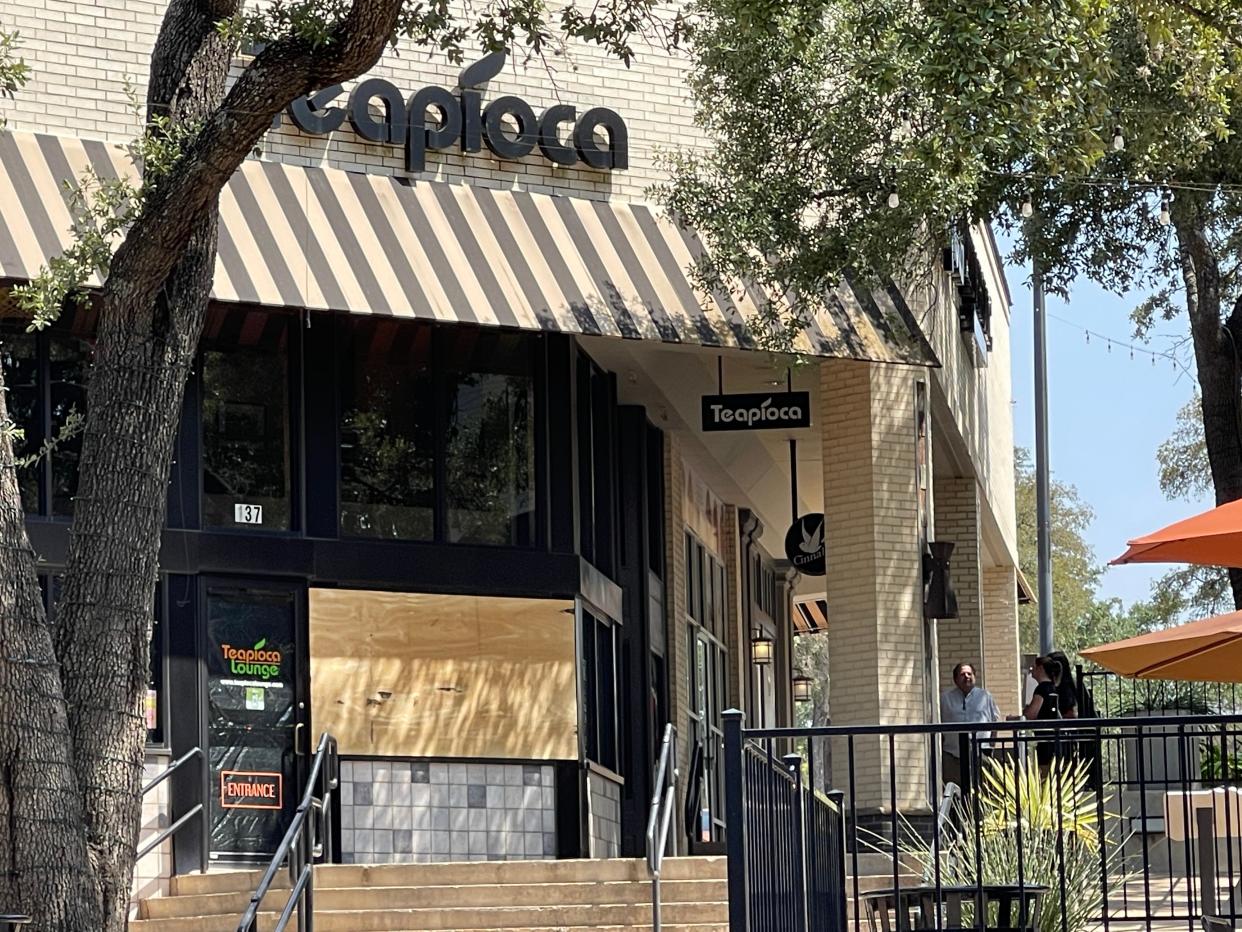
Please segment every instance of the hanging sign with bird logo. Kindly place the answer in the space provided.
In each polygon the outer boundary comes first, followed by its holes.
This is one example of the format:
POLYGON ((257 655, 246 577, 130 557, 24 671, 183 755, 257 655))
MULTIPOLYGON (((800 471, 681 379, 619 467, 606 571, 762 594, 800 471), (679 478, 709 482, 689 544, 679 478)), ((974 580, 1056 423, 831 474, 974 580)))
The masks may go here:
POLYGON ((809 513, 798 518, 788 530, 785 540, 785 548, 786 556, 800 573, 812 576, 823 576, 826 572, 825 547, 825 519, 823 513, 809 513))

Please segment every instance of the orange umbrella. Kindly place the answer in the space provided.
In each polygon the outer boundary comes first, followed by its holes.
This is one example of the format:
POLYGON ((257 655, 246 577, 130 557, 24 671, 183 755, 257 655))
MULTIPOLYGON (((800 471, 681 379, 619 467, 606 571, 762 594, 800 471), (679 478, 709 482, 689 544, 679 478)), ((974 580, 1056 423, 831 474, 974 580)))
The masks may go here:
POLYGON ((1136 637, 1084 650, 1081 655, 1123 676, 1154 679, 1193 681, 1242 682, 1242 612, 1234 612, 1152 632, 1136 637))
POLYGON ((1242 568, 1242 500, 1237 500, 1190 518, 1177 522, 1151 534, 1129 541, 1129 548, 1123 555, 1112 561, 1113 565, 1127 563, 1155 563, 1170 562, 1242 568))

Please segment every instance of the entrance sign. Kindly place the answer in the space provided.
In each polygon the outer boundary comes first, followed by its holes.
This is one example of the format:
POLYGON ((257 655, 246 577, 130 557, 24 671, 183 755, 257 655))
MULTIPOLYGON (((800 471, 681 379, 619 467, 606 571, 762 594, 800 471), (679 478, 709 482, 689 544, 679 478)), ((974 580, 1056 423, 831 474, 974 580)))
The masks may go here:
POLYGON ((283 807, 283 774, 276 772, 259 772, 225 771, 220 773, 220 804, 223 809, 271 809, 278 810, 283 807))
POLYGON ((798 518, 788 530, 785 540, 785 548, 786 556, 798 571, 805 575, 814 576, 824 576, 826 572, 825 543, 825 519, 823 513, 809 513, 798 518))
POLYGON ((702 431, 709 432, 766 429, 787 429, 810 427, 810 394, 804 391, 788 392, 781 392, 707 395, 701 399, 702 431))
POLYGON ((479 152, 484 144, 501 159, 522 159, 538 147, 547 161, 568 167, 580 162, 599 170, 623 170, 628 168, 628 131, 621 116, 609 108, 591 108, 579 117, 573 105, 553 105, 537 116, 530 104, 518 97, 506 94, 484 107, 478 87, 497 75, 505 65, 506 53, 499 50, 464 68, 459 78, 459 94, 437 86, 423 87, 406 97, 389 81, 372 77, 357 84, 344 107, 332 105, 344 90, 338 84, 294 100, 288 107, 289 116, 301 131, 318 136, 334 132, 348 119, 355 133, 370 142, 405 144, 407 171, 424 171, 426 150, 447 150, 459 141, 462 152, 479 152), (596 139, 596 129, 607 134, 607 145, 602 147, 596 139), (435 125, 427 126, 427 110, 435 112, 435 125), (562 127, 573 126, 568 139, 563 138, 562 127), (372 102, 379 104, 379 119, 372 111, 372 102))

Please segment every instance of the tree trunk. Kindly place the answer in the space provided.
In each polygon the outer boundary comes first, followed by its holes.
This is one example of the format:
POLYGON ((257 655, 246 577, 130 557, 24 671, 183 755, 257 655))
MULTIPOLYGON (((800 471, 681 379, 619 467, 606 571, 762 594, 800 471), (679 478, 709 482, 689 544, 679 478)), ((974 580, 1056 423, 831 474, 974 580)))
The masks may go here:
POLYGON ((12 437, 3 426, 8 424, 3 372, 0 368, 0 912, 30 913, 34 920, 33 928, 50 932, 83 932, 101 928, 97 902, 91 888, 81 800, 74 765, 66 707, 35 567, 35 557, 26 535, 23 509, 13 461, 12 437))
MULTIPOLYGON (((100 326, 90 380, 75 513, 61 603, 58 610, 59 646, 78 772, 93 774, 82 793, 96 892, 107 932, 125 929, 140 824, 147 678, 160 538, 166 509, 168 475, 186 381, 202 330, 216 257, 217 212, 214 198, 194 225, 188 246, 151 306, 115 291, 100 302, 100 326)), ((166 15, 153 56, 147 104, 151 113, 169 115, 177 124, 202 120, 222 102, 230 55, 210 16, 191 0, 174 0, 166 15)))
MULTIPOLYGON (((1204 434, 1217 506, 1242 498, 1242 410, 1237 367, 1242 341, 1242 314, 1236 309, 1227 324, 1222 318, 1219 257, 1207 234, 1207 194, 1179 192, 1172 211, 1179 244, 1179 256, 1200 391, 1204 434)), ((1235 606, 1242 610, 1242 570, 1234 569, 1229 572, 1235 606)))

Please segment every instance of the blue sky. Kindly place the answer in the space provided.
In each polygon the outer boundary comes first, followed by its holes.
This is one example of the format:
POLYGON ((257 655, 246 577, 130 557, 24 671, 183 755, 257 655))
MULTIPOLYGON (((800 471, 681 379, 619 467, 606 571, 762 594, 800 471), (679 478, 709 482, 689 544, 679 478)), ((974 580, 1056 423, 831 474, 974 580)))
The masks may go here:
MULTIPOLYGON (((1076 286, 1068 302, 1049 297, 1048 310, 1050 459, 1055 477, 1076 486, 1082 498, 1097 514, 1088 538, 1102 564, 1123 551, 1126 540, 1212 506, 1211 500, 1166 502, 1157 485, 1156 448, 1173 430, 1176 412, 1194 393, 1193 379, 1165 358, 1156 361, 1114 344, 1110 353, 1106 340, 1084 336, 1085 329, 1133 344, 1129 313, 1145 295, 1116 296, 1087 281, 1076 286)), ((1033 332, 1029 270, 1012 266, 1006 272, 1015 303, 1011 313, 1015 443, 1034 449, 1033 332)), ((1150 581, 1168 568, 1163 566, 1127 566, 1108 569, 1103 578, 1099 594, 1119 597, 1127 603, 1148 596, 1150 581)), ((1165 353, 1187 334, 1184 317, 1160 326, 1148 347, 1165 353)), ((1179 358, 1190 363, 1184 347, 1179 358)))

